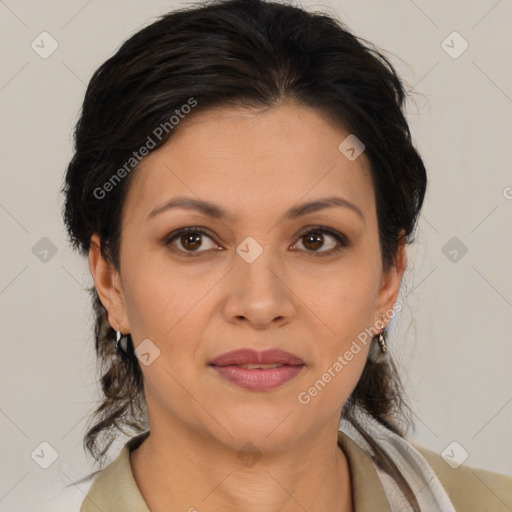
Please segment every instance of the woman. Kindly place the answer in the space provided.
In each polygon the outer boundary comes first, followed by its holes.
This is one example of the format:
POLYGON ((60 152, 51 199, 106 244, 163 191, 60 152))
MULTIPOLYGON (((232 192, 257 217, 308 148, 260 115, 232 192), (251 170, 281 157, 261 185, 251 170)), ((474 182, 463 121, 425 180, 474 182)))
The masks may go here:
POLYGON ((256 0, 227 0, 172 12, 135 34, 96 71, 89 85, 75 133, 76 151, 66 173, 64 218, 72 244, 89 258, 96 318, 95 334, 104 400, 85 439, 85 446, 101 465, 116 434, 127 427, 135 433, 112 464, 86 478, 72 499, 82 512, 195 510, 202 511, 401 511, 506 510, 512 507, 509 477, 462 466, 454 470, 440 456, 405 440, 402 388, 386 342, 387 326, 402 305, 396 301, 407 262, 406 245, 411 243, 427 185, 425 166, 413 145, 403 110, 406 91, 392 66, 376 49, 356 38, 339 21, 292 6, 256 0))

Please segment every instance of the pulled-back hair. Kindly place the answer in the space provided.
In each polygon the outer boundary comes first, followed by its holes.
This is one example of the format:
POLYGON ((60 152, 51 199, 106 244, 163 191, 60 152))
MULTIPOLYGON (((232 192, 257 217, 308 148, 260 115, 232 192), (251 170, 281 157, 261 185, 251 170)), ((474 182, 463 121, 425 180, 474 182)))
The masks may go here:
MULTIPOLYGON (((427 182, 425 167, 413 144, 404 112, 407 91, 389 60, 369 42, 353 35, 343 23, 326 14, 309 12, 297 6, 259 0, 215 0, 167 13, 130 37, 117 52, 96 70, 89 83, 74 134, 75 151, 66 173, 64 186, 65 202, 63 214, 70 242, 84 255, 88 253, 93 232, 100 236, 102 256, 120 271, 119 253, 122 207, 137 167, 132 156, 152 138, 151 152, 163 145, 179 127, 172 128, 170 119, 186 112, 188 117, 212 107, 235 107, 267 109, 287 102, 315 108, 326 119, 363 141, 370 168, 376 203, 379 239, 383 269, 387 270, 395 263, 400 242, 411 243, 424 198, 427 182)), ((115 350, 115 331, 109 324, 106 312, 94 287, 90 290, 95 316, 95 342, 103 395, 102 402, 93 415, 95 422, 84 437, 84 446, 101 465, 112 442, 125 427, 138 434, 148 428, 142 373, 137 360, 124 361, 115 350)), ((382 424, 401 436, 406 435, 401 425, 405 416, 403 394, 397 370, 388 350, 385 356, 368 358, 361 377, 341 413, 364 435, 364 427, 358 424, 353 413, 356 407, 361 407, 382 424)), ((409 485, 375 440, 367 439, 374 450, 377 462, 393 476, 415 510, 419 508, 409 485)))

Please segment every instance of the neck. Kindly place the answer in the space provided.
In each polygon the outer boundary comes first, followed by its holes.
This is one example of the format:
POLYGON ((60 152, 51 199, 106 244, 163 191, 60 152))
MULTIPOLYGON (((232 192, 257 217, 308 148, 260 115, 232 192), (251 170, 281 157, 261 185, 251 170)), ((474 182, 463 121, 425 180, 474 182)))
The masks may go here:
POLYGON ((314 440, 306 439, 296 445, 293 450, 268 452, 234 450, 210 438, 193 437, 189 429, 169 437, 169 432, 177 432, 167 428, 160 430, 151 429, 151 434, 130 455, 130 462, 136 483, 151 512, 166 512, 170 510, 202 510, 232 512, 243 510, 247 512, 348 512, 352 512, 352 497, 349 466, 346 457, 337 443, 337 431, 327 437, 322 431, 314 440))

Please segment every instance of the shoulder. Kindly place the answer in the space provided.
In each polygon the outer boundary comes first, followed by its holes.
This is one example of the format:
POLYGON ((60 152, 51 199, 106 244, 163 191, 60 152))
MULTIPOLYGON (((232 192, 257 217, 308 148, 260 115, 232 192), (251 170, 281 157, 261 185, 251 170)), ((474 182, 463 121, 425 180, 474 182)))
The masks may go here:
POLYGON ((497 473, 464 465, 453 468, 443 459, 441 455, 422 446, 415 442, 411 442, 412 446, 423 456, 432 468, 446 491, 455 508, 467 512, 492 512, 510 512, 512 508, 512 476, 497 473))

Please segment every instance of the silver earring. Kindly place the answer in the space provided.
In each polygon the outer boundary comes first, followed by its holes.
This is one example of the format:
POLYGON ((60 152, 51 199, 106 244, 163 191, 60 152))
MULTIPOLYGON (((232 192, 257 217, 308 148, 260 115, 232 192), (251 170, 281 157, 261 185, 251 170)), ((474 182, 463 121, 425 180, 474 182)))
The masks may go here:
POLYGON ((383 330, 378 336, 378 343, 380 347, 382 353, 384 353, 387 351, 386 336, 387 334, 385 330, 383 330))
POLYGON ((121 331, 116 331, 116 349, 118 353, 122 356, 126 356, 127 355, 128 335, 122 335, 121 331))

